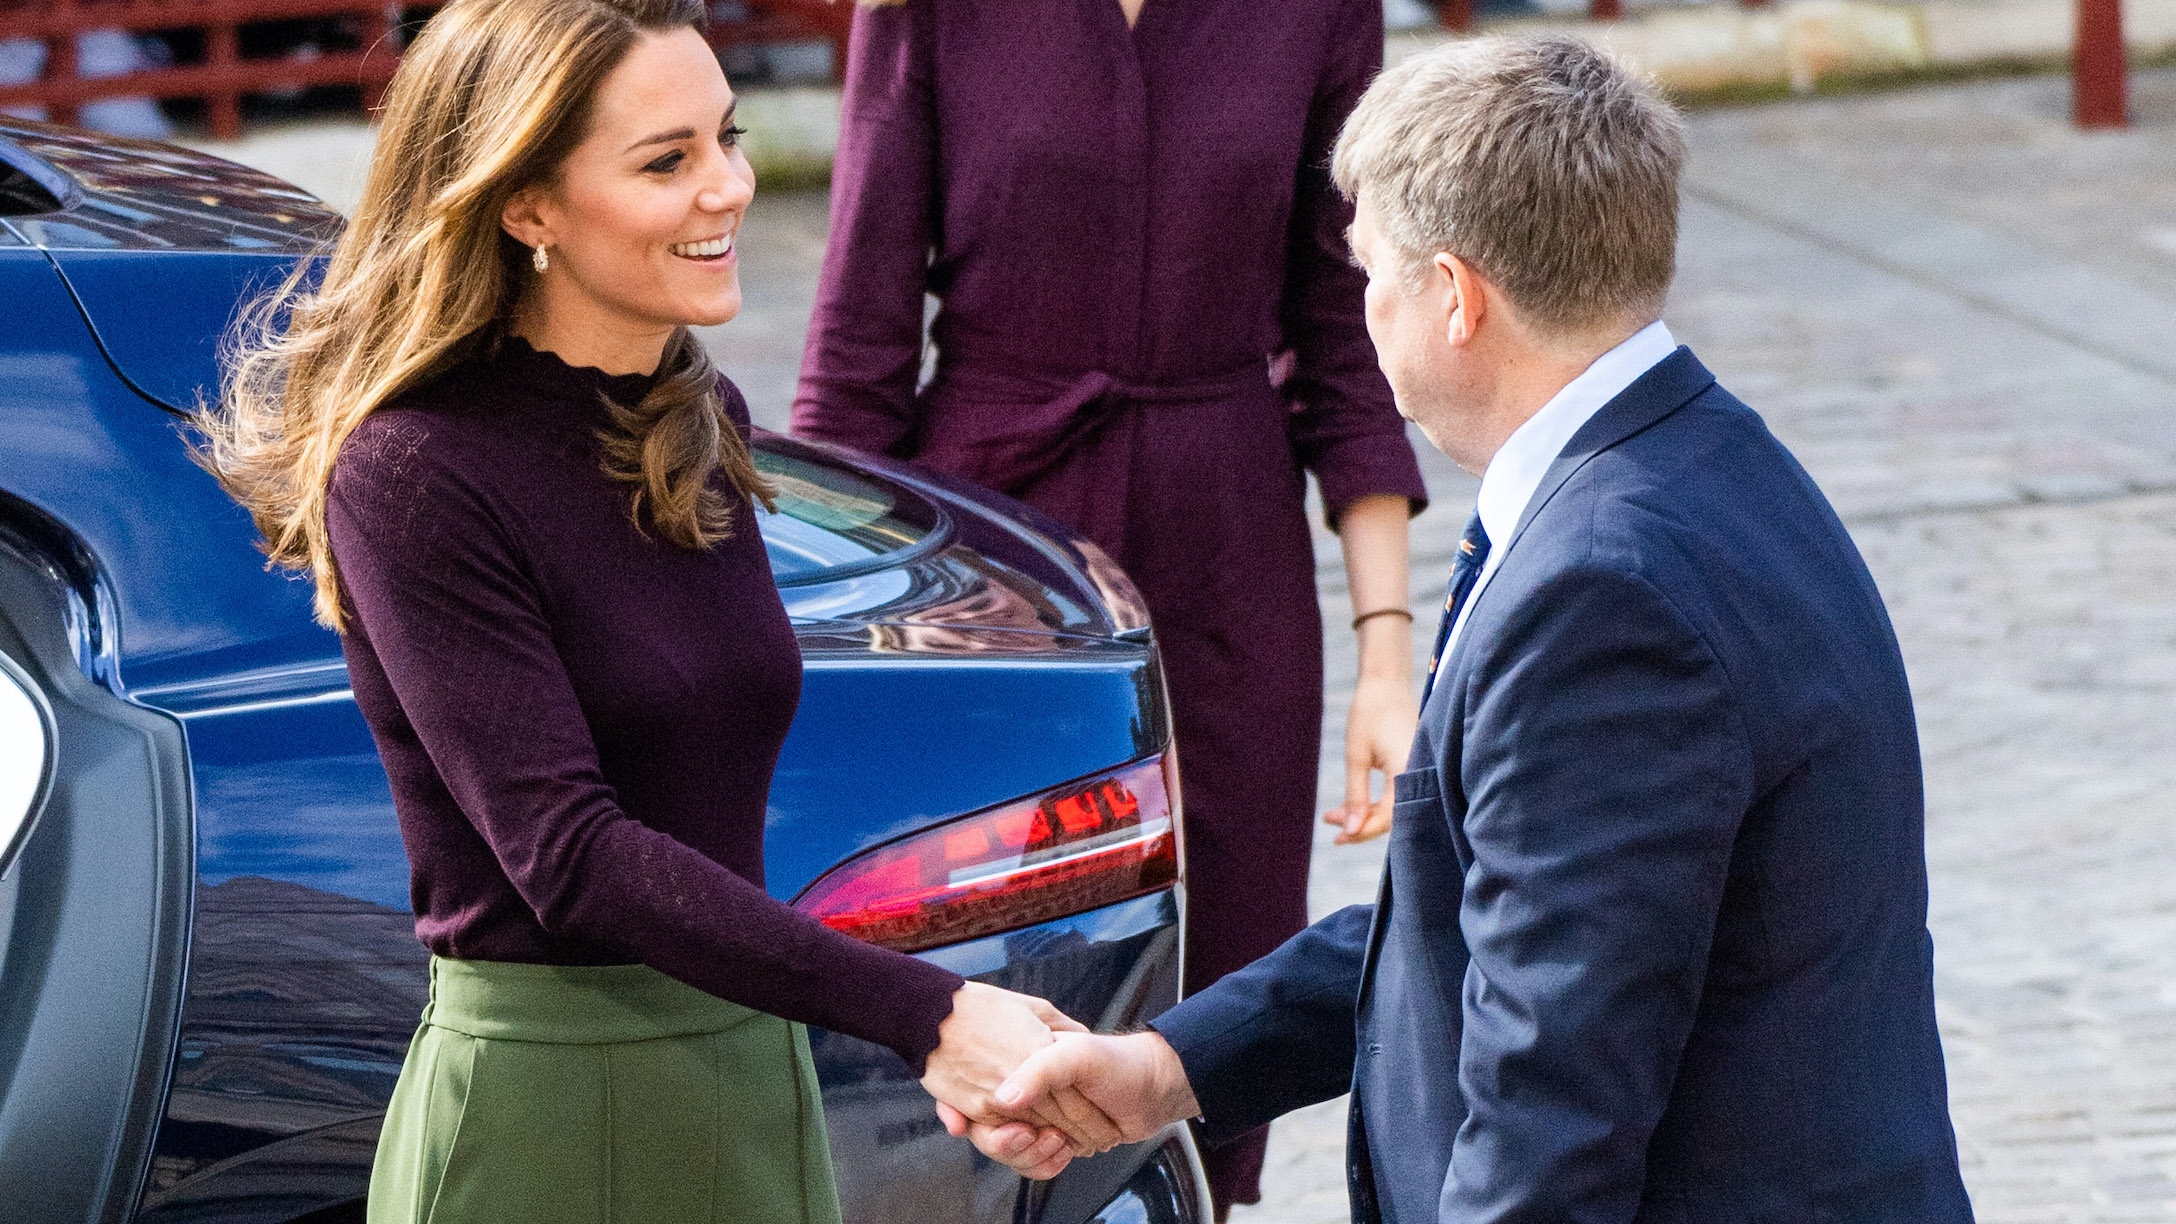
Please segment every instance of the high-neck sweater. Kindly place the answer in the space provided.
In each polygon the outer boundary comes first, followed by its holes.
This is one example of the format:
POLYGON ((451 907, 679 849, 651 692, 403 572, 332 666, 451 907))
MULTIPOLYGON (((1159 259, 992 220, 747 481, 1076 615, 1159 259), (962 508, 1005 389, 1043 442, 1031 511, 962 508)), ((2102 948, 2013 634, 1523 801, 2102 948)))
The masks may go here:
MULTIPOLYGON (((602 397, 637 403, 650 380, 579 368, 513 338, 373 411, 343 443, 330 483, 326 521, 348 618, 343 643, 354 695, 384 758, 411 870, 418 938, 446 958, 574 965, 641 962, 723 999, 888 1046, 920 1072, 961 978, 931 964, 836 933, 764 892, 763 847, 767 791, 801 689, 801 660, 748 499, 717 475, 732 504, 730 537, 704 550, 677 547, 630 513, 632 487, 602 472, 598 434, 610 421, 602 397)), ((734 426, 746 436, 749 416, 738 390, 721 377, 718 387, 734 426)))

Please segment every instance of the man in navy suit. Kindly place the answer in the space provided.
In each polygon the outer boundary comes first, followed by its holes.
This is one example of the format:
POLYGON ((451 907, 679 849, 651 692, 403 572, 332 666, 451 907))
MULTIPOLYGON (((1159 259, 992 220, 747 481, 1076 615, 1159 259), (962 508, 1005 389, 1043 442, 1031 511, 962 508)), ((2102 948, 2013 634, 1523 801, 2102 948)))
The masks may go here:
POLYGON ((1141 1138, 1174 1119, 1198 1117, 1211 1142, 1351 1089, 1350 1185, 1356 1220, 1415 1224, 1957 1224, 1972 1219, 1957 1163, 1932 995, 1920 768, 1907 678, 1879 593, 1840 521, 1793 456, 1658 321, 1673 265, 1682 138, 1675 114, 1643 83, 1578 41, 1553 38, 1464 41, 1402 63, 1370 88, 1339 142, 1334 173, 1356 205, 1353 250, 1368 273, 1368 325, 1403 412, 1483 484, 1459 551, 1409 771, 1397 777, 1390 855, 1377 905, 1340 911, 1129 1037, 1063 1036, 1012 1075, 997 1099, 1016 1109, 1047 1105, 1074 1120, 1065 1133, 945 1120, 999 1159, 1048 1177, 1074 1148, 1141 1138))

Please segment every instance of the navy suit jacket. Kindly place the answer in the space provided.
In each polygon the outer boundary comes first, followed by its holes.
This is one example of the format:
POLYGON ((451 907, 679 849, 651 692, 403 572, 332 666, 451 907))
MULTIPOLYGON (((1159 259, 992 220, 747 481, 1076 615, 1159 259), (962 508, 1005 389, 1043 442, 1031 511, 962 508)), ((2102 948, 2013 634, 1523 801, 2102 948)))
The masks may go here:
POLYGON ((1184 1062, 1213 1142, 1298 1107, 1354 1091, 1350 1177, 1356 1220, 1418 1224, 1961 1224, 1972 1217, 1959 1174, 1932 997, 1921 777, 1912 703, 1894 633, 1865 564, 1821 492, 1761 421, 1681 348, 1597 412, 1549 469, 1451 652, 1423 712, 1409 771, 1395 779, 1395 817, 1379 903, 1340 911, 1155 1021, 1184 1062))

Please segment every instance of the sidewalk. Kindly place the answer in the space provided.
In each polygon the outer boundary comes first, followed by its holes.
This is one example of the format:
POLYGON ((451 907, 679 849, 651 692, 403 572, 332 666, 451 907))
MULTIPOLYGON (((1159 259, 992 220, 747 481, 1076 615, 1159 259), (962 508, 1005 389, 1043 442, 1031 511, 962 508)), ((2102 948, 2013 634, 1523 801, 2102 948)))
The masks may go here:
MULTIPOLYGON (((1783 87, 1807 93, 1826 78, 1875 78, 1925 72, 1956 73, 2026 65, 2058 65, 2069 53, 2075 0, 1924 0, 1918 4, 1872 0, 1784 0, 1767 8, 1747 9, 1725 2, 1632 8, 1626 19, 1609 23, 1557 16, 1516 23, 1516 28, 1563 30, 1607 47, 1655 75, 1672 92, 1693 96, 1720 91, 1742 94, 1783 87)), ((2176 0, 2125 0, 2125 41, 2135 56, 2160 57, 2176 51, 2176 0)), ((1433 31, 1397 33, 1389 39, 1392 60, 1441 40, 1433 31)))

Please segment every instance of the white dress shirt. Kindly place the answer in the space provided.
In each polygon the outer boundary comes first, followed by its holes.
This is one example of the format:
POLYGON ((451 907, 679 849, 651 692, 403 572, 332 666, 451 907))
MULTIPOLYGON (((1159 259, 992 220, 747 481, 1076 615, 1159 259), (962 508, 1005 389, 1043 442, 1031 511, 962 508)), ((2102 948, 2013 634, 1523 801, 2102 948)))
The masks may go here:
POLYGON ((1676 349, 1677 342, 1662 321, 1647 326, 1601 356, 1563 388, 1506 440, 1485 470, 1477 498, 1477 509, 1491 549, 1443 649, 1447 660, 1475 604, 1510 547, 1514 533, 1549 466, 1593 415, 1676 349))

